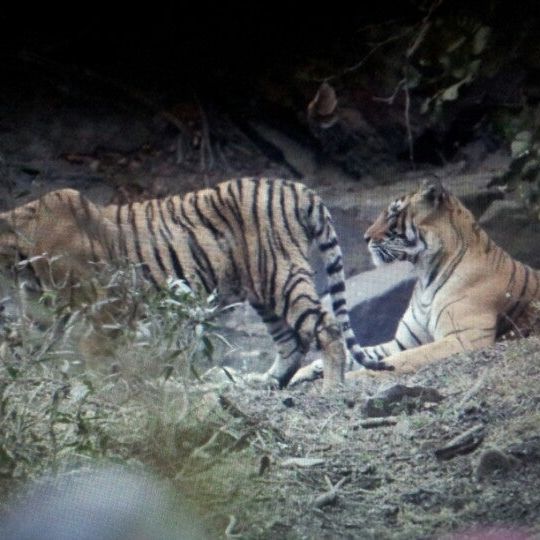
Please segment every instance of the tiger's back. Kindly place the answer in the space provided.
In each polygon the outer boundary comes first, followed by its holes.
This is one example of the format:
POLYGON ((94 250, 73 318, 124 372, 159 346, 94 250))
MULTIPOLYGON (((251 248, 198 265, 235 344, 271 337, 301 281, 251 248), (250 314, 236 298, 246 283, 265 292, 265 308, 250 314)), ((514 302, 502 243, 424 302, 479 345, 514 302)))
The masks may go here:
MULTIPOLYGON (((317 206, 322 204, 316 194, 301 184, 279 180, 247 179, 226 181, 214 187, 182 195, 119 206, 114 205, 103 208, 103 215, 116 225, 118 233, 117 251, 129 260, 141 262, 147 278, 157 285, 173 274, 191 285, 198 283, 208 292, 218 288, 221 294, 262 304, 275 299, 276 284, 284 281, 290 268, 305 266, 314 231, 309 228, 310 213, 321 211, 317 206)), ((316 216, 322 226, 323 216, 316 216)))

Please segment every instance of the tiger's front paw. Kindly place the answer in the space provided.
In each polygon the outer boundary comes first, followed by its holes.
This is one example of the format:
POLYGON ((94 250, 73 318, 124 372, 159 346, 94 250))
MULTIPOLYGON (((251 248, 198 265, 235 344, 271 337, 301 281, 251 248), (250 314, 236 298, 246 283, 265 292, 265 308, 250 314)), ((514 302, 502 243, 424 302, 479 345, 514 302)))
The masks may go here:
POLYGON ((319 379, 323 377, 323 359, 317 359, 312 362, 308 365, 301 368, 297 371, 290 381, 288 386, 291 387, 299 384, 305 382, 310 382, 319 379))
POLYGON ((390 375, 393 371, 386 369, 381 369, 377 370, 373 369, 366 369, 360 368, 355 370, 347 372, 345 375, 345 379, 347 382, 350 381, 362 380, 371 379, 376 379, 389 380, 390 375))
POLYGON ((367 369, 378 371, 394 371, 396 367, 392 365, 385 362, 381 360, 367 360, 364 366, 367 369))
POLYGON ((249 373, 244 376, 244 381, 248 384, 254 386, 263 387, 272 390, 276 390, 282 388, 279 380, 268 372, 264 373, 249 373))
POLYGON ((372 359, 368 357, 365 353, 361 352, 355 352, 354 357, 355 361, 365 368, 369 370, 380 371, 392 371, 396 368, 392 365, 387 363, 382 360, 372 359))

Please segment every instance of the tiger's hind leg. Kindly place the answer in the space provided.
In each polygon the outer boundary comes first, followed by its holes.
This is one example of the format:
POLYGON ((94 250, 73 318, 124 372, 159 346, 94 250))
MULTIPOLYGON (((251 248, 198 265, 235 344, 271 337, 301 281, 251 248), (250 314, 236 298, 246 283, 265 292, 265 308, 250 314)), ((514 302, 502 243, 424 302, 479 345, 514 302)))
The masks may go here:
POLYGON ((255 304, 254 307, 265 324, 277 347, 278 353, 271 367, 263 375, 254 375, 250 378, 255 381, 265 383, 273 387, 283 388, 287 385, 299 368, 304 357, 309 347, 305 348, 302 344, 297 333, 290 327, 284 319, 273 312, 255 304))
MULTIPOLYGON (((267 377, 277 381, 281 388, 287 385, 299 369, 304 358, 311 345, 315 343, 318 349, 322 350, 323 354, 322 364, 324 373, 323 390, 328 390, 342 383, 344 379, 344 370, 347 354, 341 331, 338 324, 330 314, 323 308, 318 300, 314 301, 313 296, 303 293, 290 302, 290 307, 285 318, 272 314, 266 314, 260 313, 268 328, 279 350, 279 355, 267 373, 267 377)), ((321 373, 320 366, 316 377, 312 375, 311 379, 318 378, 321 373)), ((307 380, 302 375, 301 380, 307 380)))
POLYGON ((301 275, 284 291, 284 312, 287 323, 299 337, 300 342, 307 351, 314 342, 323 355, 323 391, 329 390, 344 382, 344 371, 347 358, 347 352, 342 331, 338 322, 322 305, 310 275, 301 275))

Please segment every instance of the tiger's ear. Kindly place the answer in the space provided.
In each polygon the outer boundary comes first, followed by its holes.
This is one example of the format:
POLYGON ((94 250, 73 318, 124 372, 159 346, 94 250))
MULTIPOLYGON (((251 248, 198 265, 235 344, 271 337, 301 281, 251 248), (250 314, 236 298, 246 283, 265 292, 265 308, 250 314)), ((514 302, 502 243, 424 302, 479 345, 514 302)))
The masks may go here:
POLYGON ((423 181, 421 189, 421 194, 422 198, 426 203, 435 208, 439 207, 446 201, 448 197, 448 193, 438 178, 431 178, 423 181))

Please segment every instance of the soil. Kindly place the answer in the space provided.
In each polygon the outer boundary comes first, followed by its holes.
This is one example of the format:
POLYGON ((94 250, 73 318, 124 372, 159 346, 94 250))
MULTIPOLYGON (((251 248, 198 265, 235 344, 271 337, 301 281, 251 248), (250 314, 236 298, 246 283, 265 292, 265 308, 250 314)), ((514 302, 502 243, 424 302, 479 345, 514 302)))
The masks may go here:
POLYGON ((491 538, 488 530, 501 529, 499 538, 533 538, 525 534, 540 534, 540 437, 538 431, 540 419, 540 340, 533 338, 498 345, 488 350, 456 356, 408 377, 389 375, 371 376, 330 396, 321 396, 319 382, 294 391, 268 392, 232 389, 225 394, 241 411, 264 425, 274 426, 281 435, 280 442, 261 449, 261 461, 269 459, 268 469, 253 481, 255 485, 271 485, 273 500, 253 504, 246 514, 240 510, 239 531, 248 537, 405 539, 416 538, 491 538), (406 397, 384 412, 392 416, 368 418, 367 399, 398 383, 423 389, 425 397, 406 397), (482 433, 480 437, 450 453, 446 447, 455 438, 470 431, 482 433), (338 483, 336 496, 323 505, 318 498, 338 483), (441 395, 436 397, 427 389, 434 389, 441 395))
MULTIPOLYGON (((411 377, 372 377, 323 397, 318 382, 288 391, 254 390, 245 386, 229 386, 224 394, 244 414, 265 426, 272 425, 279 437, 261 445, 259 471, 253 469, 252 489, 266 493, 261 500, 255 495, 248 506, 237 507, 234 499, 223 502, 223 513, 235 514, 238 522, 231 533, 248 538, 441 538, 453 531, 468 531, 452 538, 489 538, 485 527, 504 527, 498 538, 525 538, 525 534, 540 534, 540 342, 533 338, 446 360, 411 377), (444 398, 439 402, 409 397, 392 408, 384 426, 365 426, 365 400, 386 385, 398 383, 436 389, 444 398), (448 456, 442 448, 456 437, 480 425, 462 454, 448 456), (336 485, 335 497, 318 498, 336 485)), ((191 104, 178 104, 174 118, 134 97, 128 110, 113 105, 109 96, 94 96, 89 106, 89 89, 69 88, 69 100, 60 93, 68 90, 53 85, 41 87, 32 98, 32 106, 14 91, 3 99, 0 139, 2 206, 6 208, 51 189, 65 186, 76 187, 96 201, 126 200, 186 191, 239 175, 291 176, 291 164, 340 216, 352 213, 357 228, 370 221, 392 191, 399 195, 432 169, 404 172, 403 164, 393 170, 388 162, 384 177, 369 176, 357 182, 332 165, 319 163, 312 149, 291 143, 283 133, 272 140, 283 154, 274 160, 224 116, 214 115, 191 104), (176 119, 185 130, 178 132, 176 119)), ((443 178, 452 177, 451 186, 463 192, 484 184, 506 164, 505 156, 490 154, 471 171, 463 161, 436 170, 443 178)), ((347 253, 363 253, 362 231, 347 236, 347 253)), ((365 258, 347 262, 356 271, 367 269, 365 258)))

